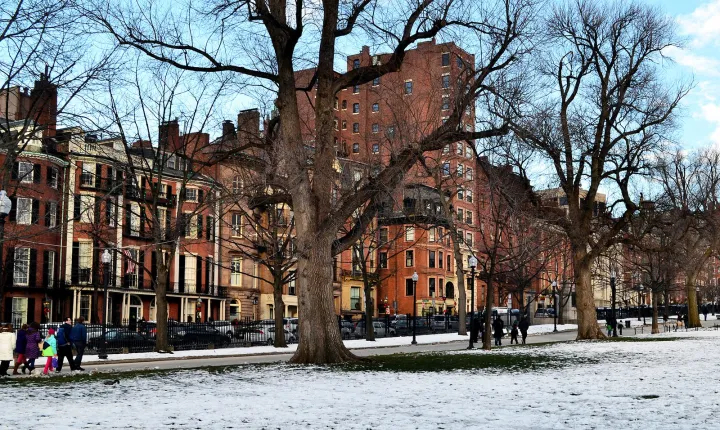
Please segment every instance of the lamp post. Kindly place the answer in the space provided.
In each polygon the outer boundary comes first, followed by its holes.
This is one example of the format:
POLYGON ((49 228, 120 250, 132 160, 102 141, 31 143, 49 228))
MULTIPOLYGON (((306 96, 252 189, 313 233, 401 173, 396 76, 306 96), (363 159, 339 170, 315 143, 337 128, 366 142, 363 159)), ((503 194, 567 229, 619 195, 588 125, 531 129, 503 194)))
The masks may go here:
POLYGON ((610 275, 611 301, 611 315, 613 323, 612 328, 613 326, 613 337, 617 337, 617 330, 616 307, 616 277, 615 268, 611 266, 610 275))
POLYGON ((558 332, 557 327, 557 312, 558 308, 557 303, 557 296, 556 292, 557 286, 557 281, 552 281, 551 286, 553 291, 553 295, 552 300, 554 313, 553 311, 554 327, 553 333, 558 332))
POLYGON ((416 313, 417 309, 416 290, 417 282, 419 278, 417 272, 414 272, 412 276, 413 288, 413 338, 411 344, 417 344, 416 337, 416 313))
POLYGON ((112 258, 109 251, 106 248, 101 256, 101 261, 103 265, 104 283, 104 293, 103 304, 104 308, 102 324, 101 350, 98 355, 98 359, 107 359, 108 357, 106 349, 107 318, 108 306, 108 288, 110 281, 110 265, 112 258))
POLYGON ((4 232, 5 218, 10 212, 12 208, 12 202, 7 196, 5 190, 0 190, 0 287, 0 291, 4 292, 4 276, 3 272, 4 264, 3 260, 4 240, 4 232))
POLYGON ((641 315, 642 313, 643 321, 643 325, 644 323, 644 315, 642 307, 643 303, 643 291, 644 287, 641 283, 638 287, 639 300, 638 311, 638 321, 641 321, 641 315))
POLYGON ((471 292, 471 303, 470 324, 471 330, 468 349, 474 349, 473 341, 473 337, 475 328, 475 320, 474 316, 475 304, 474 289, 475 272, 478 262, 477 258, 474 256, 472 256, 467 260, 471 270, 470 286, 471 292))

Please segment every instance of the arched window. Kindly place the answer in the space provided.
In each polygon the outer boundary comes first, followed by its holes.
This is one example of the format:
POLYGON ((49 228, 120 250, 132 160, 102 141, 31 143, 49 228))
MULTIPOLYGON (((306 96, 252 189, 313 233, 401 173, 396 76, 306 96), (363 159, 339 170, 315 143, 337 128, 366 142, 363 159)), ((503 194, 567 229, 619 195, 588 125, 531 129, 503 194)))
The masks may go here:
POLYGON ((447 298, 453 298, 455 297, 454 292, 454 286, 452 282, 447 282, 445 288, 445 294, 447 298))
POLYGON ((234 299, 230 302, 229 309, 229 317, 230 321, 234 321, 236 319, 240 320, 241 310, 241 305, 239 301, 234 299))

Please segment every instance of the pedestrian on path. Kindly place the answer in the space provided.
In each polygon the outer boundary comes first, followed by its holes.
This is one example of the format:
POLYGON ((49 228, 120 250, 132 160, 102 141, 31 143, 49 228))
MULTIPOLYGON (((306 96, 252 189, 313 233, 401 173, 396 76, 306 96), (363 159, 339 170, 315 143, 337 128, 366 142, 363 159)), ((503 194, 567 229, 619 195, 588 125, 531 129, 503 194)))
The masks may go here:
POLYGON ((500 317, 498 316, 493 323, 494 336, 495 340, 495 346, 502 346, 501 341, 501 339, 504 335, 504 323, 500 317))
POLYGON ((14 366, 13 375, 19 375, 18 368, 23 365, 23 371, 24 373, 26 358, 25 360, 26 344, 27 340, 26 335, 28 327, 27 324, 23 324, 18 332, 16 337, 16 341, 15 352, 17 355, 14 366))
POLYGON ((54 329, 50 328, 48 331, 48 335, 45 339, 43 345, 42 356, 47 358, 43 372, 44 375, 47 375, 50 370, 51 373, 54 369, 53 360, 57 361, 57 343, 54 329))
POLYGON ((0 328, 0 377, 5 376, 9 376, 7 372, 9 368, 10 363, 13 359, 13 350, 16 344, 16 337, 13 331, 11 324, 7 324, 0 328))
POLYGON ((85 371, 81 366, 84 352, 86 346, 87 338, 87 330, 84 324, 84 317, 79 317, 76 322, 71 331, 70 339, 76 350, 76 356, 74 362, 75 370, 85 371))
POLYGON ((513 322, 513 323, 511 331, 511 344, 512 346, 514 340, 515 344, 519 344, 518 339, 518 324, 517 320, 513 322))
POLYGON ((40 326, 38 322, 32 322, 27 331, 26 337, 25 358, 27 361, 22 370, 24 374, 26 369, 32 374, 35 368, 35 360, 40 357, 40 350, 42 338, 39 332, 40 326))
POLYGON ((520 331, 522 336, 522 345, 526 344, 526 340, 528 333, 529 328, 529 324, 528 320, 524 315, 518 325, 520 331))
POLYGON ((612 334, 612 326, 609 321, 608 323, 607 321, 606 326, 607 331, 607 335, 609 338, 612 334))
POLYGON ((61 372, 64 359, 67 358, 71 371, 75 369, 72 353, 72 345, 70 340, 70 336, 72 329, 72 320, 69 316, 58 330, 56 334, 58 359, 58 363, 55 372, 61 372))
POLYGON ((683 322, 686 329, 689 327, 689 314, 684 314, 683 317, 683 322))
POLYGON ((708 307, 705 305, 703 305, 702 308, 702 312, 704 316, 704 320, 707 321, 708 307))

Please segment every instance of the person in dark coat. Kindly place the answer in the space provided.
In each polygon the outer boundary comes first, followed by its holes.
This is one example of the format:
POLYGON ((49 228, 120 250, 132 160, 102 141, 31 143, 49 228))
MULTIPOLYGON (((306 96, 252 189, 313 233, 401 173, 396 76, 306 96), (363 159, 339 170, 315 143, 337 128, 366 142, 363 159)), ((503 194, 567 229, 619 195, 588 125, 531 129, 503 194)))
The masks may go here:
POLYGON ((689 316, 687 313, 683 315, 683 319, 686 330, 689 326, 688 324, 689 322, 689 316))
POLYGON ((87 338, 87 330, 84 324, 84 317, 79 317, 76 322, 71 331, 70 339, 72 343, 75 347, 77 353, 74 360, 75 370, 85 371, 81 366, 84 352, 86 346, 87 338))
POLYGON ((23 367, 23 372, 24 372, 26 360, 25 358, 26 344, 27 340, 26 335, 28 327, 28 324, 23 324, 21 328, 17 333, 15 351, 17 355, 14 366, 13 375, 19 375, 18 368, 22 365, 23 367))
POLYGON ((135 317, 131 317, 129 321, 128 329, 132 332, 136 332, 137 330, 137 322, 135 317))
POLYGON ((512 325, 511 334, 511 344, 512 346, 514 340, 515 344, 519 344, 518 339, 518 322, 514 321, 512 325))
POLYGON ((472 319, 471 326, 471 336, 473 344, 478 342, 479 325, 479 322, 476 316, 472 319))
POLYGON ((705 305, 703 305, 702 308, 702 312, 704 316, 704 320, 707 321, 708 307, 705 305))
POLYGON ((72 344, 70 340, 70 336, 72 331, 72 320, 69 316, 65 321, 63 325, 60 326, 56 335, 57 340, 58 358, 58 364, 55 372, 57 373, 61 372, 64 360, 66 356, 71 370, 75 370, 75 368, 72 353, 72 344))
POLYGON ((24 374, 26 369, 32 373, 35 368, 35 360, 41 355, 39 343, 43 341, 39 332, 40 326, 38 322, 32 322, 26 333, 26 340, 25 357, 27 361, 25 365, 23 365, 22 371, 24 374))
POLYGON ((529 324, 527 318, 523 316, 521 320, 518 325, 522 338, 522 344, 526 344, 526 339, 528 334, 529 324))
POLYGON ((493 323, 494 336, 495 340, 495 346, 501 346, 501 339, 504 335, 504 323, 500 317, 498 316, 493 323))

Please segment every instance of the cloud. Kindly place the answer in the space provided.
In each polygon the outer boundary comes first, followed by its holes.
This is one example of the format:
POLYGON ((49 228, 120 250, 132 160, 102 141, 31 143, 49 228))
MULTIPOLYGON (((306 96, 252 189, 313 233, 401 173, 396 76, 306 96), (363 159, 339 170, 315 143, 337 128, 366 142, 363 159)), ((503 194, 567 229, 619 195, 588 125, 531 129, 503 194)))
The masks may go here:
POLYGON ((720 42, 720 0, 713 0, 694 10, 692 13, 678 17, 678 23, 682 34, 692 37, 692 45, 699 47, 720 42))
POLYGON ((679 64, 691 68, 696 73, 711 76, 720 76, 720 61, 716 59, 695 54, 687 50, 672 46, 671 46, 663 49, 663 54, 671 58, 679 64))
POLYGON ((720 146, 720 104, 711 103, 707 103, 700 106, 700 117, 706 121, 712 123, 714 127, 714 131, 710 134, 710 139, 716 147, 720 146))

